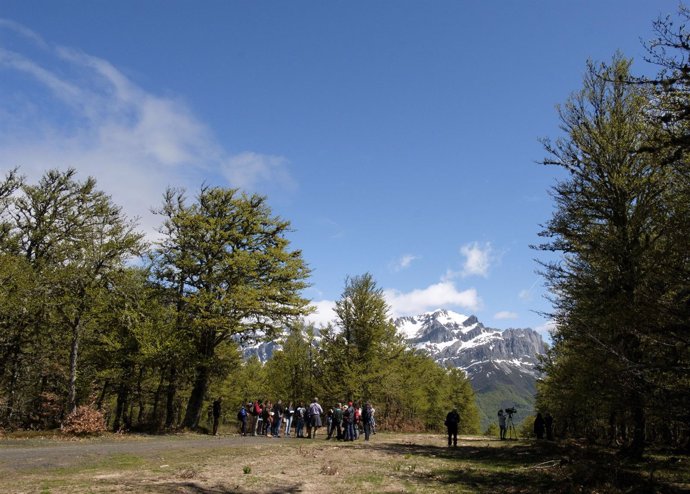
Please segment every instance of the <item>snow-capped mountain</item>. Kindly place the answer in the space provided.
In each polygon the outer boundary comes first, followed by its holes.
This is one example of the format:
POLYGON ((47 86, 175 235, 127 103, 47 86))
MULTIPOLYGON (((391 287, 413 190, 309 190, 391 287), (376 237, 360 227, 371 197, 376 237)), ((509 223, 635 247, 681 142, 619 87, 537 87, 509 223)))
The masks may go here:
POLYGON ((394 322, 398 330, 413 347, 425 351, 439 363, 461 368, 466 372, 474 388, 482 415, 482 425, 486 426, 494 417, 502 402, 515 404, 523 417, 532 414, 537 380, 539 374, 535 367, 538 361, 538 355, 545 353, 546 345, 539 334, 531 329, 509 329, 502 331, 485 327, 475 316, 467 316, 447 310, 438 310, 415 316, 398 318, 394 322))
POLYGON ((509 329, 502 331, 485 327, 475 316, 467 316, 446 310, 438 310, 417 316, 397 318, 394 322, 399 331, 410 345, 428 352, 434 359, 443 364, 449 364, 461 368, 471 375, 476 374, 476 366, 490 361, 506 365, 533 376, 537 376, 534 366, 537 362, 537 355, 545 352, 546 347, 540 335, 531 329, 509 329))

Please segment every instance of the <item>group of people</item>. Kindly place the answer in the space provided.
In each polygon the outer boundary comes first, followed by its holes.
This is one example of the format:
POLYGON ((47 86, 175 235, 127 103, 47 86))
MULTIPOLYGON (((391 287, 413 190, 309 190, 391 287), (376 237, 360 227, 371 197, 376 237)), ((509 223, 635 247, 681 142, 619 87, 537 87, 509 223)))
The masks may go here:
MULTIPOLYGON (((540 440, 544 439, 545 434, 547 440, 551 441, 554 439, 553 432, 553 417, 547 412, 544 416, 540 411, 534 420, 533 429, 535 436, 540 440)), ((503 409, 499 409, 498 414, 499 434, 500 440, 505 440, 507 431, 509 425, 512 426, 512 413, 514 410, 505 409, 505 414, 503 409)))
POLYGON ((271 438, 280 438, 282 433, 284 437, 291 437, 294 426, 294 437, 301 438, 316 438, 318 430, 322 427, 326 427, 328 441, 333 438, 338 440, 355 441, 363 431, 366 441, 375 430, 375 410, 369 402, 360 407, 356 402, 349 401, 346 405, 339 403, 325 412, 317 397, 307 406, 301 402, 294 406, 293 402, 289 402, 285 406, 281 399, 274 403, 269 400, 256 400, 243 405, 238 412, 237 416, 239 431, 242 435, 263 436, 271 438))
POLYGON ((550 441, 554 440, 553 431, 553 417, 547 412, 543 417, 541 413, 538 413, 535 419, 533 429, 537 439, 541 440, 544 439, 544 435, 546 434, 546 439, 550 441))

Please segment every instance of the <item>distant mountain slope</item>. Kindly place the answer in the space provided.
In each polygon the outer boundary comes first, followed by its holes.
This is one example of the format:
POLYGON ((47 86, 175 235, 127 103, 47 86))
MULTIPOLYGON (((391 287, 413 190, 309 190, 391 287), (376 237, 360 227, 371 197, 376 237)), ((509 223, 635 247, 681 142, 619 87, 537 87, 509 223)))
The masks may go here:
POLYGON ((538 374, 535 368, 538 355, 546 352, 546 345, 540 335, 532 329, 509 329, 502 331, 485 327, 475 316, 467 316, 446 310, 439 310, 415 316, 398 318, 393 322, 411 346, 425 351, 439 363, 461 368, 466 372, 476 392, 483 428, 496 419, 496 411, 513 402, 518 408, 518 414, 515 418, 516 423, 533 412, 538 374))

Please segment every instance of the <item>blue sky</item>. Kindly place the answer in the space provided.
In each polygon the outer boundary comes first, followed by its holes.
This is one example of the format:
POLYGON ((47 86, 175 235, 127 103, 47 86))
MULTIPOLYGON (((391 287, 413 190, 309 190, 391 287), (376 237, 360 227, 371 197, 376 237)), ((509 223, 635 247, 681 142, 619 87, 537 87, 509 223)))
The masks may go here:
POLYGON ((305 293, 319 309, 314 321, 330 320, 332 302, 341 295, 346 277, 370 272, 385 291, 394 316, 445 308, 477 316, 484 324, 495 328, 530 327, 545 331, 549 322, 537 313, 549 309, 535 259, 546 256, 529 248, 553 209, 548 192, 560 172, 536 163, 545 156, 538 139, 560 135, 555 107, 580 87, 587 60, 608 61, 617 49, 634 59, 637 73, 655 70, 644 62, 642 41, 652 38, 652 20, 677 11, 677 1, 622 0, 610 1, 283 1, 62 1, 4 0, 0 4, 0 171, 18 166, 34 181, 48 168, 75 166, 83 179, 90 174, 153 238, 157 219, 149 213, 167 185, 186 187, 192 194, 202 183, 237 187, 267 195, 274 212, 293 223, 292 242, 312 268, 312 286, 305 293))

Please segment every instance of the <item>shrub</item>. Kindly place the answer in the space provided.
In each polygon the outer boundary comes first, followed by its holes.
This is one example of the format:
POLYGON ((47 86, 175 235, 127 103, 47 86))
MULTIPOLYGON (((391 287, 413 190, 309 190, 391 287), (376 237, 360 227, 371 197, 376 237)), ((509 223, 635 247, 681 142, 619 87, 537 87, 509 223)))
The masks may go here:
POLYGON ((94 408, 93 406, 80 406, 73 412, 69 414, 62 424, 61 429, 63 433, 68 434, 81 436, 99 434, 106 430, 106 426, 103 412, 94 408))

